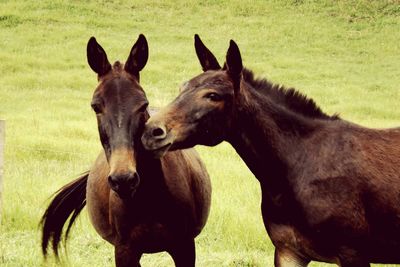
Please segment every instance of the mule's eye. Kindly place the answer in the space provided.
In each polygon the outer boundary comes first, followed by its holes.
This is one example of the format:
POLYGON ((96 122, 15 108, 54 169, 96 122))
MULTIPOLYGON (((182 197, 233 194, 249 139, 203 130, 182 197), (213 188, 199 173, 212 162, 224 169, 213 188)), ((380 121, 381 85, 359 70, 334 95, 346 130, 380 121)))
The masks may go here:
POLYGON ((207 93, 204 97, 211 100, 212 101, 220 101, 222 100, 222 96, 214 92, 209 92, 211 93, 207 93))
POLYGON ((143 104, 141 107, 140 107, 138 111, 142 113, 143 112, 145 112, 148 106, 148 103, 143 104))
POLYGON ((102 112, 102 106, 101 104, 97 102, 93 102, 92 104, 91 102, 91 106, 95 113, 98 114, 102 112))

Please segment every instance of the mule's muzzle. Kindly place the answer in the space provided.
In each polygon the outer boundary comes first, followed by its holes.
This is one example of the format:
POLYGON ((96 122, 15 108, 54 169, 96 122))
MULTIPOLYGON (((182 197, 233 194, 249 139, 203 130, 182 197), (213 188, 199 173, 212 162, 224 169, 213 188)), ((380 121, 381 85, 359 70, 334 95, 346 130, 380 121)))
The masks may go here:
POLYGON ((133 197, 133 196, 136 191, 138 187, 140 182, 140 178, 137 172, 133 172, 135 173, 120 174, 116 175, 110 175, 108 178, 108 182, 112 190, 118 194, 118 195, 121 199, 125 199, 133 197))
POLYGON ((152 138, 156 140, 162 140, 166 138, 167 134, 167 132, 165 126, 161 125, 156 125, 154 124, 148 131, 152 138))
POLYGON ((146 150, 150 151, 156 158, 162 157, 168 150, 172 144, 172 139, 170 133, 169 135, 165 126, 159 123, 152 122, 147 124, 146 124, 144 132, 141 139, 144 146, 146 150))

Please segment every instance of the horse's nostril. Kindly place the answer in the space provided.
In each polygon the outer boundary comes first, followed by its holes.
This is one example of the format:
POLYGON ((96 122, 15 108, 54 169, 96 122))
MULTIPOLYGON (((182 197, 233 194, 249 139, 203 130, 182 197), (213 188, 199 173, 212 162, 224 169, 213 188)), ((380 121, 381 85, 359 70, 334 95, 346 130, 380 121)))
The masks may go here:
POLYGON ((163 129, 159 127, 154 129, 153 128, 152 135, 155 137, 160 137, 164 135, 165 135, 165 133, 164 129, 163 129))

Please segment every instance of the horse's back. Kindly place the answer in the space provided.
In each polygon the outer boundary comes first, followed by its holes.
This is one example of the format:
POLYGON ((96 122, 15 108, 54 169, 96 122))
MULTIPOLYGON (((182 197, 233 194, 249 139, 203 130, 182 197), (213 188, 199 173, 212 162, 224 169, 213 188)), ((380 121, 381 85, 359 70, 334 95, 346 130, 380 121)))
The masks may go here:
POLYGON ((188 208, 190 208, 191 218, 194 223, 194 234, 198 235, 205 224, 207 220, 209 212, 211 200, 211 182, 207 171, 203 163, 195 149, 191 148, 192 149, 187 149, 168 152, 162 159, 162 166, 166 182, 166 185, 171 195, 175 197, 176 201, 180 202, 188 208))

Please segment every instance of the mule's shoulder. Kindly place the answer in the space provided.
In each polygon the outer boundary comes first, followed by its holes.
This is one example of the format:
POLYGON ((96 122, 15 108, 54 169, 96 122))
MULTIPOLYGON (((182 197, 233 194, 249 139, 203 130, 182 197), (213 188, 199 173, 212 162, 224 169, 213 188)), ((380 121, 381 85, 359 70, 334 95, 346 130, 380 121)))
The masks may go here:
POLYGON ((180 164, 185 164, 190 167, 191 166, 200 165, 199 167, 203 169, 205 169, 205 167, 197 151, 193 148, 188 148, 190 149, 184 149, 171 151, 167 152, 163 158, 162 157, 162 161, 172 161, 176 162, 180 164))

